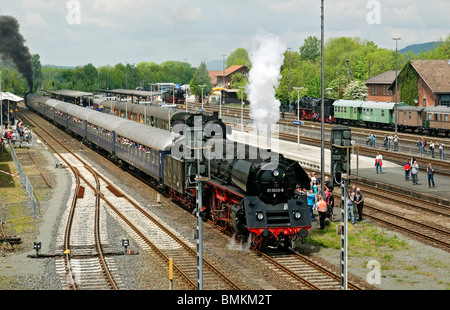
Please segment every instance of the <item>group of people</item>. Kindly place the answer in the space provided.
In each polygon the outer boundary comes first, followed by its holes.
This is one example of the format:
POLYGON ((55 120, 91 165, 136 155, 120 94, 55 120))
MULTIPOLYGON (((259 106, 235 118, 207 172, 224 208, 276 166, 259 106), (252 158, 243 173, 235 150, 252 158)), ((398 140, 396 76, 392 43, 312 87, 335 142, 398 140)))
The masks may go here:
POLYGON ((325 219, 329 217, 332 222, 333 220, 334 199, 333 192, 334 187, 332 183, 327 176, 325 176, 323 184, 320 179, 315 172, 313 174, 307 173, 310 180, 310 190, 304 191, 307 197, 308 205, 311 219, 313 222, 314 218, 313 210, 317 210, 319 214, 320 229, 325 229, 325 219), (322 185, 324 190, 324 194, 323 196, 320 194, 322 190, 322 185))
POLYGON ((384 140, 384 146, 386 150, 391 150, 393 144, 393 146, 394 151, 399 151, 399 139, 397 135, 392 136, 392 134, 388 135, 390 136, 385 135, 384 140))
MULTIPOLYGON (((417 144, 419 151, 419 155, 423 156, 428 153, 427 152, 427 142, 424 138, 420 138, 417 144)), ((444 144, 442 140, 437 143, 437 146, 439 150, 439 158, 443 160, 445 159, 444 148, 444 144)), ((430 140, 430 145, 429 143, 428 148, 430 151, 430 156, 435 159, 435 150, 436 146, 434 142, 430 140)))
POLYGON ((11 126, 11 124, 6 125, 1 134, 3 144, 6 141, 10 141, 14 142, 17 140, 23 141, 24 139, 26 140, 30 138, 31 136, 31 130, 26 126, 25 126, 21 120, 18 120, 16 126, 11 126))
MULTIPOLYGON (((405 175, 405 181, 409 181, 409 175, 411 174, 413 185, 418 185, 418 183, 419 165, 413 155, 412 158, 407 160, 404 165, 405 175)), ((428 187, 431 188, 435 188, 434 175, 435 171, 434 168, 431 163, 428 163, 427 168, 428 187)))
POLYGON ((355 224, 357 220, 358 222, 363 220, 363 216, 364 196, 360 189, 353 185, 351 190, 348 194, 347 204, 348 212, 348 220, 350 220, 352 224, 355 224), (355 206, 356 206, 358 214, 358 219, 356 219, 354 210, 355 206))

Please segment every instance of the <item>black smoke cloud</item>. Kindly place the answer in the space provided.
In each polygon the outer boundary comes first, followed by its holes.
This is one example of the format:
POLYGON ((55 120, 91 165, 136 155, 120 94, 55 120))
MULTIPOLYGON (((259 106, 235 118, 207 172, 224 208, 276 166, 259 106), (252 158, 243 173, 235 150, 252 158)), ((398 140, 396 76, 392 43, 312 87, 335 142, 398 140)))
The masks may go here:
POLYGON ((0 58, 5 61, 12 61, 16 66, 18 70, 26 80, 31 92, 33 88, 33 72, 32 57, 27 46, 24 45, 25 40, 19 31, 19 23, 13 16, 0 16, 0 58))

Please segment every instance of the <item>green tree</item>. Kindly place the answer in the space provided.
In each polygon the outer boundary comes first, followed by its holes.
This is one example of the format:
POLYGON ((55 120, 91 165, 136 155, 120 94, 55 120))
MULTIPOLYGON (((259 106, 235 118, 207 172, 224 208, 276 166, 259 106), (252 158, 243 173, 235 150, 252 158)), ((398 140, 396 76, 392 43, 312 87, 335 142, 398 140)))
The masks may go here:
POLYGON ((31 59, 33 68, 33 92, 35 92, 42 87, 43 78, 41 65, 40 58, 39 54, 33 54, 31 59))
POLYGON ((251 64, 249 59, 248 52, 246 49, 242 48, 238 48, 230 54, 226 60, 226 66, 227 68, 231 66, 238 65, 245 65, 251 68, 251 64))
POLYGON ((202 88, 198 86, 200 85, 206 85, 206 86, 203 90, 203 95, 205 95, 211 92, 212 88, 211 78, 210 78, 205 62, 201 62, 201 63, 190 82, 190 87, 191 93, 201 97, 202 92, 202 88))
POLYGON ((304 60, 308 60, 316 63, 320 55, 320 48, 321 40, 320 40, 315 36, 310 36, 304 40, 304 44, 300 47, 300 51, 301 59, 304 60))

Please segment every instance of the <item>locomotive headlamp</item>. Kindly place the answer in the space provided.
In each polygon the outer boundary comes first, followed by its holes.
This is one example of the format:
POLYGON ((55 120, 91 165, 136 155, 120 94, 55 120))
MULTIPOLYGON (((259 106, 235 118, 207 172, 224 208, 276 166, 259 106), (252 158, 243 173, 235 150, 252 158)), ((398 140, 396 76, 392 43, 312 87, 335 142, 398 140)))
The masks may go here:
POLYGON ((272 173, 274 177, 277 177, 279 175, 279 171, 278 170, 274 170, 272 173))
POLYGON ((256 215, 257 220, 262 221, 264 218, 264 216, 262 212, 257 212, 256 215))
POLYGON ((294 218, 296 219, 300 219, 301 217, 301 213, 298 211, 293 211, 294 218))

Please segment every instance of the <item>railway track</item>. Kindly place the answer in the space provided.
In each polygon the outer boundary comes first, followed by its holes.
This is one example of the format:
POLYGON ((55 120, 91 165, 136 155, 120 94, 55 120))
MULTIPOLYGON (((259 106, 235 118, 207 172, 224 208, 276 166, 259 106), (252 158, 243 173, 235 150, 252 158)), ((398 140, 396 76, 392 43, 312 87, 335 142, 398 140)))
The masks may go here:
MULTIPOLYGON (((69 161, 78 161, 77 168, 71 168, 79 182, 77 187, 74 191, 72 204, 77 206, 81 191, 86 195, 90 193, 96 197, 95 201, 96 210, 100 209, 99 203, 100 199, 109 208, 106 208, 109 213, 124 225, 124 226, 143 248, 157 254, 168 267, 170 257, 173 261, 174 270, 178 277, 178 288, 185 289, 197 289, 197 260, 195 248, 188 240, 184 240, 169 229, 157 218, 127 195, 94 169, 87 163, 60 142, 59 147, 69 154, 70 160, 60 157, 70 168, 75 165, 69 161), (80 166, 87 171, 80 172, 76 171, 80 166), (86 180, 89 174, 91 180, 86 180), (78 185, 84 181, 84 186, 78 185)), ((76 241, 71 237, 76 225, 74 217, 69 216, 69 221, 73 223, 66 228, 66 239, 63 247, 66 261, 62 281, 70 281, 69 288, 79 288, 81 282, 91 283, 98 282, 94 276, 87 277, 88 273, 83 270, 89 268, 97 271, 101 268, 92 265, 93 259, 73 262, 73 257, 87 256, 90 255, 80 251, 90 252, 92 257, 92 251, 101 251, 105 243, 100 243, 94 246, 89 242, 90 246, 85 245, 81 246, 83 241, 77 242, 75 246, 71 245, 76 241)), ((205 258, 203 264, 204 289, 220 290, 239 289, 232 281, 205 258)), ((102 271, 106 267, 113 264, 110 257, 100 264, 102 271)), ((101 234, 90 234, 90 238, 100 241, 101 234)), ((76 235, 81 237, 86 230, 83 226, 76 235)), ((48 133, 40 126, 38 134, 42 137, 41 132, 48 133)), ((31 112, 27 112, 26 118, 31 120, 31 112)), ((89 212, 92 218, 93 211, 91 203, 89 212)), ((62 150, 54 149, 55 153, 61 154, 62 150)), ((63 266, 62 262, 57 262, 57 266, 63 266)), ((81 226, 85 225, 89 221, 85 220, 81 226)), ((98 212, 94 219, 99 219, 98 212)), ((115 277, 109 272, 113 281, 115 277)), ((103 224, 97 224, 97 228, 103 224)), ((38 126, 36 122, 32 121, 38 126)))
MULTIPOLYGON (((110 270, 114 268, 114 262, 104 255, 105 241, 102 241, 102 236, 100 214, 100 199, 99 192, 94 190, 90 191, 91 183, 95 183, 98 189, 99 183, 97 176, 88 168, 78 163, 65 146, 56 139, 45 129, 39 126, 39 135, 72 172, 75 180, 75 186, 73 190, 71 205, 67 212, 67 220, 61 229, 63 240, 57 240, 56 252, 62 255, 64 259, 57 259, 56 264, 63 288, 75 290, 96 289, 118 289, 117 281, 110 270)), ((30 120, 29 114, 26 119, 30 120)))
MULTIPOLYGON (((291 250, 288 249, 284 250, 270 250, 264 253, 254 249, 255 254, 262 258, 289 276, 293 282, 297 284, 300 289, 323 290, 340 290, 340 276, 333 273, 304 256, 291 250)), ((351 290, 361 290, 358 286, 352 283, 348 283, 348 288, 351 290)))

